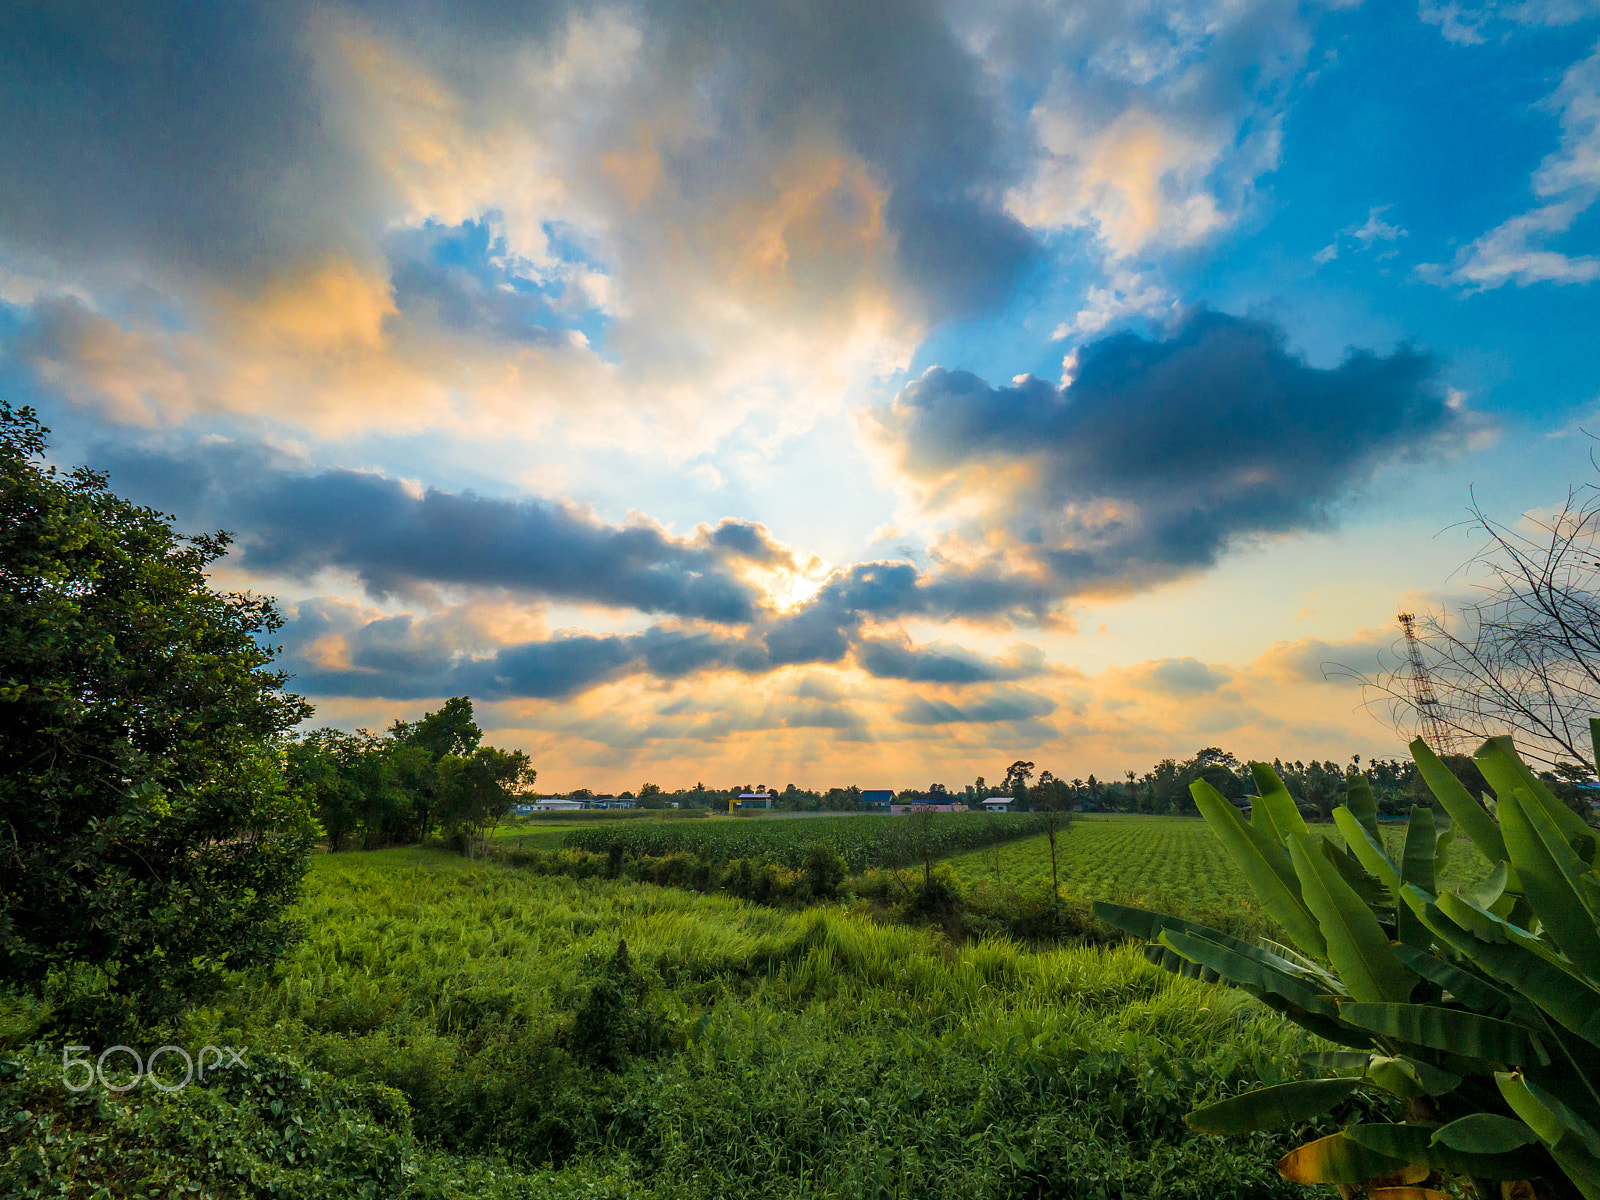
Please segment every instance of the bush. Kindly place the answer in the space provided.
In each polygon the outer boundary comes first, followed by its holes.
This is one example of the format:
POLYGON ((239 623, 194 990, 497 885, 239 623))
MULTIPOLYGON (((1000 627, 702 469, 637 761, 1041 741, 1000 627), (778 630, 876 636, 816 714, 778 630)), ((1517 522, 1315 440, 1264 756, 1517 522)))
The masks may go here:
POLYGON ((286 694, 265 639, 281 624, 270 599, 212 590, 204 571, 227 550, 227 534, 180 537, 161 514, 111 494, 102 475, 82 467, 64 475, 41 465, 46 433, 31 411, 0 404, 0 768, 0 978, 41 988, 49 976, 76 981, 63 1006, 67 1022, 108 1029, 167 1016, 219 984, 227 971, 272 960, 295 936, 283 912, 296 896, 318 828, 303 797, 286 788, 277 738, 311 712, 300 698, 286 694))
POLYGON ((813 897, 824 899, 833 899, 849 870, 844 859, 824 843, 817 843, 808 851, 804 860, 803 868, 808 888, 813 897))

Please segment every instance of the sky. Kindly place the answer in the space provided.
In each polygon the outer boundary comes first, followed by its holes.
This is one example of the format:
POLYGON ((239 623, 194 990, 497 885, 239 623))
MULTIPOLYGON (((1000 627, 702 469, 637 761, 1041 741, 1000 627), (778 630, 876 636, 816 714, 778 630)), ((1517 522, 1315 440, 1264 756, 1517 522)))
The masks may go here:
POLYGON ((1477 586, 1470 504, 1515 527, 1592 481, 1600 411, 1600 1, 1285 3, 1270 0, 521 3, 514 0, 74 6, 23 2, 0 11, 0 398, 34 406, 52 430, 51 459, 105 470, 114 490, 174 515, 179 529, 234 534, 216 584, 278 597, 282 664, 325 725, 378 728, 468 694, 491 743, 531 753, 542 789, 726 786, 959 786, 1025 758, 1064 777, 1112 778, 1212 745, 1266 760, 1398 756, 1408 738, 1352 679, 1396 663, 1397 610, 1449 611, 1477 586))

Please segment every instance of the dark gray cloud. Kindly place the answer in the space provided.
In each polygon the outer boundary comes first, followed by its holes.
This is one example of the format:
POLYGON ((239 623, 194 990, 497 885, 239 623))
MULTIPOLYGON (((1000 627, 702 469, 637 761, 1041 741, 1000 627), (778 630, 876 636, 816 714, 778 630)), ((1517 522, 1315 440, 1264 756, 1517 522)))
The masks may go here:
POLYGON ((976 487, 1017 549, 1048 575, 1056 598, 1094 589, 1131 589, 1211 565, 1235 539, 1326 525, 1330 506, 1388 460, 1420 457, 1461 444, 1472 427, 1447 401, 1435 358, 1406 346, 1384 356, 1357 349, 1332 370, 1313 367, 1288 349, 1283 331, 1264 321, 1199 310, 1163 339, 1120 332, 1082 349, 1076 378, 1066 390, 1031 377, 1012 387, 994 388, 970 373, 933 368, 908 387, 878 419, 908 472, 931 483, 946 500, 976 487), (971 469, 1015 465, 1030 469, 1010 477, 971 469))
MULTIPOLYGON (((11 5, 0 15, 0 248, 70 267, 97 269, 108 262, 157 269, 165 278, 260 276, 337 252, 370 259, 412 200, 387 172, 393 134, 372 127, 363 101, 338 77, 354 69, 335 48, 341 36, 372 37, 447 83, 462 103, 462 126, 480 131, 527 118, 527 64, 561 46, 569 16, 600 20, 610 11, 594 5, 484 3, 329 6, 296 0, 211 7, 161 0, 133 0, 113 6, 11 5)), ((1017 119, 1002 112, 983 69, 935 5, 908 0, 862 5, 833 0, 735 5, 690 0, 615 10, 643 30, 639 68, 587 123, 595 143, 579 151, 596 160, 642 121, 666 111, 694 112, 700 129, 665 165, 686 200, 704 199, 743 182, 737 163, 762 180, 795 148, 834 145, 858 153, 887 192, 884 218, 895 238, 904 277, 936 313, 971 312, 1000 299, 1038 249, 1031 234, 1003 210, 1003 196, 1025 148, 1017 119)), ((418 306, 434 305, 447 325, 474 306, 472 290, 412 263, 402 265, 396 283, 418 306)), ((512 313, 512 334, 541 336, 512 313)), ((491 296, 476 303, 504 315, 491 296)))
POLYGON ((0 10, 0 243, 74 263, 157 261, 180 274, 195 271, 229 274, 269 264, 293 248, 326 249, 349 242, 363 182, 352 174, 352 152, 330 136, 304 37, 307 8, 298 2, 217 6, 131 0, 114 5, 10 4, 0 10))
POLYGON ((635 634, 570 634, 514 645, 474 649, 483 636, 451 619, 424 620, 408 615, 372 618, 344 600, 313 599, 294 605, 279 635, 285 668, 293 673, 295 689, 313 696, 339 695, 360 698, 414 699, 464 693, 489 700, 568 697, 624 676, 645 675, 669 681, 715 667, 758 673, 772 667, 759 643, 697 631, 653 627, 635 634))
POLYGON ((960 684, 1013 680, 1040 674, 1044 669, 1042 657, 1020 661, 1002 662, 987 658, 967 648, 946 643, 932 643, 919 647, 904 638, 861 638, 855 649, 856 662, 874 677, 929 683, 960 684))
MULTIPOLYGON (((419 495, 397 480, 353 470, 296 471, 274 463, 260 448, 231 445, 195 446, 183 455, 103 447, 95 456, 96 465, 109 470, 114 484, 141 501, 178 513, 188 525, 224 526, 237 535, 237 563, 254 572, 308 578, 330 568, 355 573, 374 597, 405 596, 424 584, 506 588, 551 599, 594 603, 725 623, 746 623, 758 617, 760 595, 731 572, 728 559, 746 546, 725 550, 715 540, 679 539, 652 525, 612 525, 578 508, 539 499, 496 499, 429 489, 419 495)), ((755 528, 736 523, 735 543, 747 543, 755 528)), ((756 545, 769 558, 773 547, 756 545)))

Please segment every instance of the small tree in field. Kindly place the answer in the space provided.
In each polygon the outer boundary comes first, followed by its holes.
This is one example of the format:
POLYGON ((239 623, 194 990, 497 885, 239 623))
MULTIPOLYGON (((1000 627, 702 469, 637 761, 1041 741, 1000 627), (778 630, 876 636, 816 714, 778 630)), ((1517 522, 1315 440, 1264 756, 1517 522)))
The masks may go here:
POLYGON ((226 970, 270 961, 293 937, 283 911, 295 899, 318 828, 305 800, 285 787, 279 738, 312 711, 302 699, 285 693, 265 639, 281 624, 270 599, 212 590, 203 572, 230 544, 226 534, 181 537, 163 515, 111 494, 104 476, 82 467, 63 475, 41 463, 47 433, 29 409, 0 404, 0 979, 37 988, 51 976, 89 976, 90 1000, 81 1000, 68 1019, 108 1026, 170 1015, 218 982, 226 970))

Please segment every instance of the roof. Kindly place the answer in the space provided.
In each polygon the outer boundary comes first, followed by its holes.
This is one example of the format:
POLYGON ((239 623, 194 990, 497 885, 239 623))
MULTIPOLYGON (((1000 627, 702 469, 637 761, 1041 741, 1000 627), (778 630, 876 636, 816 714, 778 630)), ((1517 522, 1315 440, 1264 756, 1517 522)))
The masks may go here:
POLYGON ((739 793, 739 799, 770 799, 772 794, 769 792, 758 792, 756 793, 739 793))
POLYGON ((884 789, 882 790, 862 790, 861 797, 864 803, 891 803, 894 796, 893 790, 884 789))

